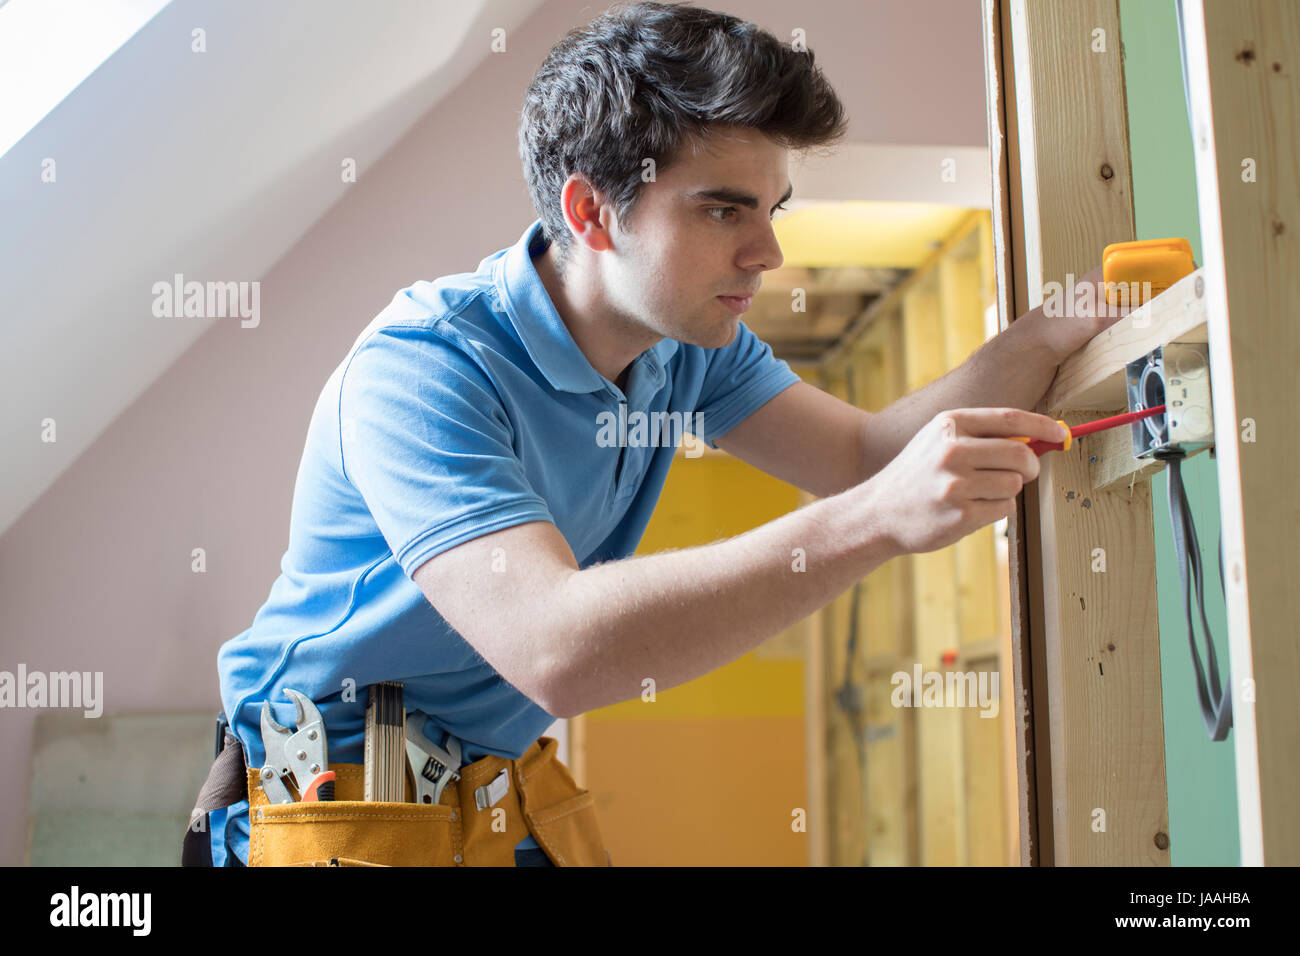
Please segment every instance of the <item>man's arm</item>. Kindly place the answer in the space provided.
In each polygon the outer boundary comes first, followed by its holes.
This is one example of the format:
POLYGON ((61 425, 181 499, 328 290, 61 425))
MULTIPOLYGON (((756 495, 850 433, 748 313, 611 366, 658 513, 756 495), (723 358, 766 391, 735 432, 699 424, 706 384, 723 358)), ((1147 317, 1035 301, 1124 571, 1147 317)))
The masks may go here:
POLYGON ((847 493, 817 502, 736 537, 700 547, 621 559, 580 570, 566 541, 552 523, 531 522, 488 534, 437 555, 417 569, 412 578, 436 609, 506 680, 554 716, 565 717, 640 696, 646 677, 664 691, 729 663, 833 599, 897 551, 882 532, 869 496, 854 488, 847 493), (796 548, 807 556, 796 571, 796 548))
POLYGON ((893 555, 936 550, 1009 513, 1024 482, 1037 477, 1037 459, 1025 444, 997 436, 1023 435, 1057 441, 1062 429, 1047 417, 1007 408, 959 410, 928 422, 896 458, 870 480, 790 513, 737 537, 694 548, 626 558, 580 569, 562 534, 549 522, 528 522, 482 536, 442 552, 415 569, 413 579, 440 614, 504 678, 554 716, 568 716, 640 696, 647 677, 660 689, 676 686, 728 663, 825 604, 893 555))
POLYGON ((717 446, 763 471, 822 498, 867 480, 895 457, 921 428, 943 410, 966 407, 999 407, 1032 408, 1048 388, 1057 370, 1057 359, 1027 327, 1016 323, 988 341, 958 368, 873 415, 805 382, 792 385, 716 440, 717 446))
MULTIPOLYGON (((1048 318, 1038 306, 986 342, 957 369, 871 415, 805 382, 789 387, 714 442, 717 446, 771 475, 824 498, 868 479, 891 461, 928 421, 948 409, 1002 407, 1033 409, 1050 387, 1061 361, 1129 310, 1107 317, 1092 317, 1078 309, 1070 319, 1048 318)), ((1083 278, 1078 285, 1101 280, 1100 267, 1083 278)))
POLYGON ((873 415, 845 402, 806 382, 797 382, 781 392, 715 441, 717 446, 770 475, 823 498, 839 493, 869 477, 866 473, 866 425, 873 415))

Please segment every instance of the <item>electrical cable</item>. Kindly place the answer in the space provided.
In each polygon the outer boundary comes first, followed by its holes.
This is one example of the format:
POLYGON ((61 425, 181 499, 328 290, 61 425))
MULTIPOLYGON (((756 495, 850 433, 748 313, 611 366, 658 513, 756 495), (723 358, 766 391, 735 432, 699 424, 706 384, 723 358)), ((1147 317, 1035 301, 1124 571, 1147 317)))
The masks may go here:
MULTIPOLYGON (((1204 605, 1204 586, 1199 544, 1181 473, 1181 465, 1186 453, 1180 452, 1155 452, 1155 456, 1166 461, 1169 508, 1188 632, 1189 645, 1196 674, 1196 686, 1198 701, 1205 727, 1212 741, 1221 741, 1226 738, 1232 723, 1230 666, 1225 668, 1224 680, 1221 685, 1218 663, 1204 605), (1197 605, 1206 644, 1206 660, 1209 674, 1207 687, 1206 669, 1198 652, 1191 602, 1192 589, 1189 585, 1189 577, 1195 590, 1197 605)), ((1218 552, 1220 585, 1226 591, 1223 570, 1223 547, 1220 533, 1218 552)))

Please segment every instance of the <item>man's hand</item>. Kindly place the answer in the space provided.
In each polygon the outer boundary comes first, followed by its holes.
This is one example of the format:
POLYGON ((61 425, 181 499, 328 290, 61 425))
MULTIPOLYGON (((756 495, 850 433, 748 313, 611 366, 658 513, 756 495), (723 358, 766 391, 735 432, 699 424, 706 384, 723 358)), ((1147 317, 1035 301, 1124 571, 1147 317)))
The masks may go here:
POLYGON ((951 544, 975 530, 1010 514, 1022 486, 1039 475, 1038 459, 1025 443, 1011 440, 1010 435, 1057 441, 1064 438, 1061 426, 1049 417, 1014 408, 966 408, 941 412, 925 425, 890 463, 861 487, 870 494, 884 532, 902 553, 932 552, 951 544))
POLYGON ((1110 306, 1106 299, 1102 267, 1098 266, 1077 282, 1074 289, 1066 291, 1056 300, 1045 299, 1043 305, 1035 308, 1017 320, 1014 324, 1027 323, 1026 331, 1050 352, 1058 365, 1098 334, 1132 311, 1131 305, 1110 306), (1070 302, 1068 315, 1065 300, 1068 296, 1070 302))

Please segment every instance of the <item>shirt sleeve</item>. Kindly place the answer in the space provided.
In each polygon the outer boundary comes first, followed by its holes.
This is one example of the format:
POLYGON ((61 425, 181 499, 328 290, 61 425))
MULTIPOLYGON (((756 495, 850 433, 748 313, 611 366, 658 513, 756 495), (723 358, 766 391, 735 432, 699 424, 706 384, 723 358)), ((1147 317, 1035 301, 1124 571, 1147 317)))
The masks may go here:
POLYGON ((786 362, 775 357, 770 347, 741 322, 734 342, 711 352, 696 410, 703 434, 696 435, 712 448, 716 448, 716 440, 752 414, 782 391, 801 380, 786 362))
POLYGON ((464 351, 427 327, 405 326, 380 329, 359 346, 345 369, 340 386, 339 405, 341 462, 344 475, 358 491, 407 577, 434 555, 487 533, 535 520, 554 522, 547 505, 530 484, 513 447, 513 427, 490 380, 464 351))

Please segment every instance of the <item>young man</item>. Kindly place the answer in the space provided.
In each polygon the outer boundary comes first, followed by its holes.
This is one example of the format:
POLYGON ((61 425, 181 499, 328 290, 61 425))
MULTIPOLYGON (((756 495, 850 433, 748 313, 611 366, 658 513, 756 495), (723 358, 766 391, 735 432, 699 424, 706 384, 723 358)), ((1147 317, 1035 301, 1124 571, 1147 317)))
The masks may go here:
MULTIPOLYGON (((1059 438, 1054 421, 1023 410, 1040 400, 1062 359, 1103 327, 1106 320, 1049 321, 1036 312, 1024 317, 944 378, 872 416, 804 383, 739 321, 763 274, 783 264, 771 217, 789 195, 788 151, 833 143, 846 129, 842 107, 812 59, 736 18, 696 8, 644 3, 614 9, 553 48, 527 92, 520 130, 521 157, 539 220, 472 272, 409 286, 362 332, 319 396, 299 471, 283 571, 250 628, 221 647, 219 662, 224 710, 252 768, 264 761, 259 718, 265 701, 281 725, 295 720, 286 687, 306 694, 323 714, 330 764, 360 764, 367 685, 396 680, 434 743, 460 742, 463 764, 497 760, 526 811, 507 838, 516 863, 588 860, 600 843, 588 802, 562 772, 547 798, 526 793, 540 736, 555 719, 639 696, 645 677, 671 688, 729 662, 828 602, 890 557, 941 548, 1012 511, 1018 491, 1039 472, 1035 455, 1007 435, 1059 438), (670 441, 601 442, 602 415, 677 412, 708 442, 822 498, 731 541, 632 558, 674 456, 670 441), (804 574, 790 571, 796 547, 808 556, 804 574), (547 829, 571 809, 570 830, 547 829)), ((457 864, 503 859, 474 848, 475 797, 463 781, 445 792, 457 864)), ((213 856, 235 866, 250 857, 247 802, 214 819, 213 856)))

